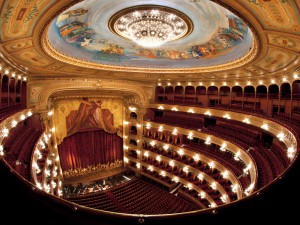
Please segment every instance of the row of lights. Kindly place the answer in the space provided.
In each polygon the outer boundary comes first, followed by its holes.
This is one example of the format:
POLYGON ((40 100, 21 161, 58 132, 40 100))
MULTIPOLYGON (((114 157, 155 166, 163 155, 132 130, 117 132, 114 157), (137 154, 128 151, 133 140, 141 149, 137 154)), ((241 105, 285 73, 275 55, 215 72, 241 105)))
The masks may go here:
MULTIPOLYGON (((6 126, 2 128, 1 133, 1 138, 8 137, 10 130, 11 129, 17 126, 18 123, 24 120, 29 117, 33 114, 31 111, 26 112, 28 113, 24 113, 19 116, 19 118, 14 118, 6 124, 10 124, 8 127, 6 126)), ((42 155, 39 149, 39 148, 44 149, 49 139, 53 135, 49 134, 47 135, 44 133, 37 142, 36 148, 34 152, 35 155, 37 155, 37 159, 41 159, 42 155)), ((41 171, 37 163, 37 161, 33 161, 32 164, 32 168, 34 168, 35 169, 37 174, 41 172, 41 171)), ((0 145, 0 156, 4 156, 4 149, 3 145, 0 145)), ((48 192, 50 191, 50 186, 46 184, 44 186, 44 190, 48 192)), ((57 166, 54 166, 54 171, 53 173, 56 177, 58 168, 57 166)), ((37 181, 36 186, 40 189, 42 189, 42 185, 38 182, 37 181)), ((49 111, 47 116, 51 116, 53 115, 53 111, 49 111)), ((51 165, 52 161, 51 160, 47 160, 47 165, 51 165)), ((50 171, 46 169, 44 174, 49 175, 50 171)), ((51 132, 55 132, 55 128, 51 128, 51 132)), ((56 183, 54 186, 56 187, 56 183)), ((60 193, 62 193, 61 190, 60 193)), ((56 160, 57 162, 57 157, 56 160)))
MULTIPOLYGON (((287 151, 287 155, 290 159, 294 158, 295 154, 296 151, 295 151, 294 147, 289 147, 287 151)), ((281 132, 276 136, 278 137, 280 141, 284 141, 285 137, 284 133, 282 132, 281 132)), ((269 130, 269 126, 268 124, 264 122, 261 126, 261 128, 267 131, 269 130)), ((242 122, 247 124, 251 124, 250 118, 246 117, 242 120, 242 122)), ((230 120, 231 118, 231 116, 227 113, 223 115, 223 118, 230 120)), ((212 116, 212 114, 209 110, 205 112, 204 111, 204 115, 208 116, 212 116)), ((190 108, 190 109, 187 110, 188 113, 193 112, 194 114, 194 110, 190 108)), ((158 108, 160 110, 164 110, 164 108, 161 104, 158 108)), ((147 129, 150 129, 150 122, 147 129)))
MULTIPOLYGON (((39 189, 43 190, 48 193, 50 193, 51 189, 55 189, 58 184, 58 188, 57 192, 59 196, 62 196, 62 181, 58 179, 56 183, 54 180, 56 177, 57 179, 59 167, 55 164, 59 161, 59 157, 58 154, 55 158, 55 153, 53 152, 50 157, 54 157, 53 159, 49 158, 49 155, 47 161, 46 159, 46 164, 44 168, 44 176, 47 177, 51 177, 51 182, 47 184, 47 183, 42 184, 38 181, 36 181, 36 185, 39 189), (52 165, 52 169, 51 171, 51 167, 52 165)), ((50 128, 50 133, 41 135, 40 139, 38 140, 34 154, 38 156, 34 158, 35 160, 32 165, 36 170, 36 174, 39 174, 41 171, 37 163, 37 159, 41 159, 42 157, 42 153, 41 155, 40 149, 45 149, 48 144, 49 140, 53 135, 52 134, 56 131, 55 127, 50 128)), ((51 110, 47 112, 48 117, 54 116, 54 112, 55 111, 51 110)), ((54 147, 57 148, 57 146, 54 147)))
MULTIPOLYGON (((296 152, 294 148, 293 147, 289 147, 287 151, 287 154, 289 158, 293 158, 294 157, 296 152)), ((252 168, 252 164, 250 162, 243 170, 243 175, 247 175, 251 169, 252 168)), ((235 161, 239 161, 240 160, 241 152, 239 151, 237 151, 234 156, 235 161)), ((284 141, 285 137, 284 133, 282 132, 281 132, 276 136, 278 137, 280 141, 284 141)), ((244 193, 248 196, 252 189, 253 190, 253 184, 246 189, 244 193)), ((211 142, 211 138, 209 137, 207 137, 205 141, 205 144, 209 145, 211 142)), ((226 143, 223 143, 221 147, 220 148, 221 151, 226 151, 226 143)), ((269 128, 267 124, 264 124, 260 127, 263 129, 268 130, 269 128)), ((181 148, 179 151, 178 149, 178 154, 182 156, 183 155, 183 151, 181 148)), ((246 118, 243 122, 250 124, 250 122, 248 118, 246 118)), ((149 123, 147 123, 146 126, 149 130, 151 126, 151 124, 149 123)), ((155 145, 155 141, 151 141, 150 144, 150 145, 154 146, 155 145)), ((175 129, 174 127, 173 133, 174 135, 174 130, 176 129, 176 133, 178 131, 176 127, 175 129)), ((230 115, 226 114, 226 118, 229 118, 229 116, 230 115)), ((161 125, 160 129, 161 127, 160 131, 164 130, 163 129, 161 125)), ((145 156, 149 155, 148 154, 147 151, 145 156)), ((198 156, 195 156, 194 158, 195 160, 195 157, 198 158, 198 156)), ((205 113, 208 114, 210 113, 205 113)))
MULTIPOLYGON (((225 171, 221 172, 221 174, 224 179, 228 178, 229 173, 228 172, 226 169, 225 171)), ((216 166, 214 161, 210 161, 208 164, 208 166, 212 169, 214 169, 216 166)), ((200 156, 197 154, 196 153, 193 157, 196 162, 200 161, 200 156)), ((175 164, 174 160, 170 160, 169 163, 169 164, 172 168, 176 165, 175 164)), ((183 169, 184 172, 188 173, 189 171, 189 167, 187 166, 186 165, 183 169)), ((184 154, 182 149, 180 149, 179 151, 178 149, 178 154, 182 156, 184 154)), ((149 155, 148 151, 145 151, 144 154, 145 157, 149 157, 149 155)), ((161 161, 161 157, 159 156, 157 156, 156 159, 159 163, 161 161)), ((200 177, 197 177, 201 180, 203 180, 203 176, 204 175, 200 174, 200 177), (202 175, 202 179, 201 177, 202 175)), ((251 168, 246 168, 246 172, 247 171, 252 168, 250 167, 251 168)))
MULTIPOLYGON (((239 149, 235 154, 234 157, 235 160, 238 161, 242 159, 240 159, 241 153, 239 149)), ((223 143, 220 147, 220 151, 226 151, 227 144, 225 143, 223 143)), ((208 136, 205 141, 206 146, 211 144, 211 138, 208 136)), ((181 156, 183 156, 184 152, 183 149, 180 149, 176 152, 181 156)), ((200 160, 200 158, 198 154, 197 154, 194 156, 193 157, 196 162, 200 160)), ((244 174, 245 173, 251 169, 252 167, 251 165, 249 169, 247 166, 244 170, 244 174)), ((163 147, 163 149, 168 150, 169 148, 169 147, 166 143, 163 147)), ((151 141, 150 144, 152 146, 154 146, 156 144, 155 141, 151 141)), ((147 157, 149 156, 147 151, 143 154, 147 157)), ((191 136, 190 137, 189 139, 193 139, 192 138, 191 136)), ((193 135, 192 134, 192 131, 191 133, 189 135, 193 135)), ((128 150, 128 146, 126 146, 127 148, 128 150)), ((212 168, 212 166, 208 165, 212 168)))
MULTIPOLYGON (((26 112, 28 113, 24 113, 19 116, 19 118, 16 118, 12 119, 9 123, 8 121, 9 126, 4 126, 1 131, 0 136, 1 137, 3 138, 8 137, 9 133, 12 128, 16 127, 19 122, 24 120, 28 117, 32 116, 32 112, 30 111, 26 112)), ((3 145, 0 144, 0 156, 4 156, 4 149, 3 145)))
MULTIPOLYGON (((254 183, 253 183, 249 185, 249 187, 245 190, 244 194, 249 195, 251 191, 252 191, 254 187, 254 183)), ((252 168, 252 164, 250 162, 243 170, 244 174, 248 174, 251 168, 252 168)), ((221 172, 221 174, 224 179, 228 179, 229 175, 229 173, 226 169, 225 171, 221 172)), ((232 188, 232 192, 236 193, 237 191, 238 185, 236 184, 234 184, 230 187, 232 188)), ((203 181, 204 177, 203 173, 201 171, 197 176, 198 179, 202 181, 203 181)), ((208 164, 210 168, 214 168, 215 166, 214 160, 208 163, 208 164)), ((197 153, 193 158, 196 160, 194 161, 199 161, 200 159, 199 155, 197 153)), ((175 162, 172 160, 170 160, 169 163, 170 166, 173 167, 175 166, 175 162)), ((182 149, 178 149, 178 154, 182 156, 184 153, 182 149)), ((188 173, 189 169, 186 165, 183 169, 184 172, 188 173)), ((152 171, 154 170, 152 165, 148 165, 148 170, 152 171)), ((149 155, 148 151, 145 151, 144 154, 145 157, 149 157, 149 155)), ((162 157, 158 156, 157 155, 156 160, 160 162, 162 157)), ((173 177, 172 180, 176 182, 178 182, 178 178, 177 177, 173 177)), ((124 160, 127 164, 129 161, 129 159, 125 157, 124 156, 124 160)), ((140 163, 137 163, 136 165, 139 170, 140 167, 140 163)), ((214 190, 216 186, 216 184, 213 184, 211 186, 214 190)), ((153 146, 155 145, 155 142, 152 141, 150 144, 153 146)), ((137 154, 140 154, 140 150, 137 150, 137 154)), ((236 157, 240 154, 238 154, 234 157, 236 157)), ((167 148, 168 147, 164 148, 167 149, 167 148)))
MULTIPOLYGON (((287 154, 288 158, 294 158, 296 152, 294 147, 289 147, 287 151, 287 154)), ((244 193, 248 196, 252 189, 253 191, 254 184, 251 184, 245 191, 244 193)), ((285 136, 283 132, 280 132, 277 136, 280 141, 284 141, 285 136)), ((246 168, 243 170, 244 174, 248 174, 248 171, 252 168, 252 164, 248 164, 246 168)), ((269 130, 269 128, 268 124, 265 123, 260 127, 265 130, 269 130)), ((239 151, 235 154, 234 158, 235 160, 239 160, 240 153, 239 151)), ((250 118, 245 118, 242 122, 249 124, 251 123, 249 119, 250 118)), ((230 115, 229 114, 225 114, 222 118, 231 119, 230 115)), ((203 114, 210 116, 213 115, 208 111, 203 114)), ((226 150, 223 145, 219 149, 223 151, 226 150)), ((150 129, 150 124, 149 122, 146 126, 147 129, 150 129)), ((177 111, 179 110, 175 107, 173 107, 172 109, 173 111, 177 111)), ((205 142, 206 144, 210 144, 208 137, 206 141, 205 142)), ((158 109, 162 110, 164 109, 163 106, 159 106, 158 109)), ((190 112, 193 110, 189 109, 188 112, 190 112)), ((177 133, 177 128, 176 130, 176 135, 177 133)), ((159 130, 162 131, 162 128, 159 130)), ((173 133, 174 135, 174 130, 173 133)))
MULTIPOLYGON (((59 187, 58 191, 58 195, 61 196, 62 194, 62 189, 61 191, 62 186, 62 182, 60 180, 56 182, 52 179, 54 179, 57 177, 58 173, 58 166, 54 163, 52 159, 48 158, 46 161, 46 163, 44 171, 44 176, 46 177, 51 177, 51 179, 51 180, 50 184, 44 183, 44 185, 43 185, 38 181, 36 181, 36 186, 40 189, 45 191, 50 194, 51 188, 54 189, 57 187, 57 182, 59 187), (52 170, 50 170, 50 168, 53 164, 52 170), (51 176, 51 172, 53 176, 52 177, 51 176)), ((38 157, 34 157, 35 161, 33 161, 32 167, 35 168, 36 174, 39 174, 41 171, 37 163, 37 159, 41 159, 42 157, 42 153, 41 155, 40 149, 45 149, 49 140, 52 136, 51 132, 48 134, 44 133, 40 138, 37 143, 38 143, 34 152, 34 154, 38 157)), ((55 162, 59 161, 59 157, 57 156, 56 158, 54 153, 53 152, 51 156, 55 157, 55 158, 55 162)), ((53 132, 55 131, 55 128, 51 128, 50 131, 53 132)))
MULTIPOLYGON (((237 151, 234 157, 235 160, 238 161, 240 160, 241 152, 239 151, 237 151)), ((211 138, 209 135, 205 140, 204 144, 205 143, 207 145, 211 145, 211 138)), ((220 151, 226 151, 227 144, 224 142, 220 147, 220 151)), ((186 137, 189 139, 193 139, 193 132, 190 132, 188 136, 186 137)), ((172 133, 173 135, 177 134, 178 130, 175 127, 172 133)), ((150 123, 147 123, 146 126, 147 129, 150 129, 151 127, 150 123)), ((164 131, 163 130, 163 126, 161 125, 158 130, 160 132, 164 131)), ((154 146, 156 144, 155 141, 151 141, 150 144, 152 146, 154 146)), ((181 152, 179 149, 178 154, 183 154, 182 151, 183 151, 181 148, 181 152)), ((168 148, 167 145, 164 145, 163 147, 166 151, 167 149, 165 148, 168 148)))
MULTIPOLYGON (((299 75, 298 74, 294 74, 293 77, 295 80, 299 79, 299 75)), ((287 77, 283 77, 282 80, 284 82, 288 82, 288 78, 287 77)), ((276 80, 274 79, 272 79, 270 80, 271 84, 276 84, 276 80)), ((259 85, 263 85, 264 83, 264 81, 263 80, 259 80, 258 83, 259 85)), ((247 86, 253 85, 251 81, 247 81, 247 86)), ((193 84, 192 82, 188 82, 186 83, 188 86, 192 86, 193 84)), ((223 86, 227 86, 228 84, 228 82, 222 82, 223 86)), ((177 86, 180 86, 185 83, 177 82, 177 86)), ((203 82, 199 82, 198 85, 203 86, 204 83, 203 82)), ((215 82, 211 82, 210 84, 211 86, 215 86, 215 82)), ((235 85, 239 85, 239 82, 237 81, 234 82, 235 85)), ((169 82, 167 82, 167 86, 171 86, 172 84, 169 82)), ((159 82, 157 85, 158 86, 162 86, 162 83, 159 82)))
MULTIPOLYGON (((226 169, 225 171, 221 172, 222 177, 225 179, 226 179, 229 177, 229 173, 226 169)), ((244 169, 244 173, 248 175, 248 171, 252 168, 252 164, 251 163, 245 168, 244 169)), ((216 166, 214 161, 210 161, 208 164, 208 166, 212 169, 216 168, 214 167, 216 166)), ((196 162, 197 162, 200 160, 200 156, 197 154, 196 153, 193 157, 196 162)), ((185 155, 183 149, 180 149, 176 152, 181 156, 185 155)), ((203 181, 204 178, 203 173, 199 173, 199 175, 197 176, 199 180, 203 181)), ((170 166, 174 168, 175 164, 173 160, 170 160, 169 163, 170 166)), ((187 166, 183 168, 184 173, 185 172, 188 173, 189 169, 188 170, 188 166, 187 166)), ((149 157, 149 155, 148 151, 145 151, 144 154, 145 157, 149 157)), ((158 156, 157 155, 156 160, 160 162, 162 157, 158 156)), ((150 145, 154 146, 155 145, 155 141, 151 141, 150 144, 150 145)), ((168 149, 168 145, 164 145, 163 147, 164 149, 168 149)), ((239 154, 237 154, 241 152, 238 152, 235 156, 235 158, 236 158, 241 155, 239 154)), ((237 192, 235 191, 231 190, 234 192, 237 192)), ((224 145, 223 147, 225 147, 224 145)), ((140 154, 140 151, 139 152, 140 154)))
MULTIPOLYGON (((220 198, 223 203, 226 203, 227 199, 228 201, 228 196, 224 194, 220 197, 220 198)), ((210 187, 214 190, 218 189, 217 188, 217 182, 213 181, 210 185, 210 187)), ((202 172, 200 172, 197 176, 198 179, 202 181, 204 180, 204 176, 202 172)), ((166 171, 162 170, 161 170, 159 174, 163 177, 167 176, 166 175, 166 171)), ((180 182, 179 181, 179 178, 176 176, 175 176, 171 179, 176 183, 180 182)), ((189 190, 193 189, 193 185, 190 183, 189 182, 186 186, 189 190)), ((201 198, 205 198, 206 197, 206 193, 202 191, 199 195, 201 198)), ((151 165, 149 165, 147 169, 152 172, 154 171, 154 167, 151 165)), ((188 174, 189 170, 188 166, 185 166, 183 169, 184 172, 188 174)), ((222 173, 224 178, 227 176, 228 178, 228 172, 227 170, 222 173)), ((169 164, 169 165, 173 167, 175 165, 173 160, 171 160, 169 164)), ((139 170, 140 168, 140 163, 136 163, 136 166, 139 170)), ((158 156, 157 155, 156 160, 159 161, 161 160, 160 156, 158 156)))
MULTIPOLYGON (((248 175, 250 170, 253 168, 252 163, 249 163, 243 170, 243 174, 241 175, 248 175)), ((240 158, 241 154, 240 150, 235 153, 234 158, 237 161, 241 160, 240 158)), ((220 151, 226 151, 227 144, 225 143, 223 143, 220 148, 220 151)), ((211 169, 215 168, 215 164, 214 161, 211 161, 208 165, 211 169)), ((225 180, 228 176, 228 171, 225 171, 221 173, 224 179, 225 177, 225 180)), ((181 157, 185 154, 184 153, 183 149, 179 149, 177 152, 181 157)), ((197 154, 193 156, 193 157, 196 162, 200 160, 200 156, 197 154)), ((169 164, 171 167, 175 166, 174 162, 172 159, 169 164)), ((166 150, 170 147, 167 144, 162 147, 166 150)), ((152 146, 156 145, 156 143, 155 141, 151 141, 150 144, 152 146)), ((148 157, 149 155, 149 154, 146 150, 144 153, 144 156, 148 157)), ((206 140, 207 144, 206 142, 207 145, 210 140, 210 138, 209 136, 206 140)), ((247 190, 249 191, 245 191, 246 196, 247 194, 251 189, 247 190)), ((157 156, 156 160, 159 161, 160 157, 158 158, 157 156)), ((293 148, 289 151, 294 152, 293 148)))
POLYGON ((3 69, 4 70, 4 74, 7 75, 11 74, 9 75, 11 75, 12 78, 18 77, 16 78, 20 80, 23 79, 23 81, 27 81, 27 77, 23 76, 23 77, 22 79, 22 75, 18 75, 14 72, 11 72, 10 74, 10 70, 11 69, 5 68, 5 70, 1 64, 0 65, 0 73, 3 69))

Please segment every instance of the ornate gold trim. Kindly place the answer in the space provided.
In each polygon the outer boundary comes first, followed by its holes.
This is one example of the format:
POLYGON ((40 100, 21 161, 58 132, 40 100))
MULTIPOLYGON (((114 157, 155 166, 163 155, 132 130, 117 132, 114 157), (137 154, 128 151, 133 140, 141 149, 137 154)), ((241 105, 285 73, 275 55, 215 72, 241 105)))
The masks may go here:
MULTIPOLYGON (((232 8, 224 4, 222 4, 218 1, 214 1, 216 2, 229 10, 237 15, 248 25, 251 30, 253 38, 253 43, 252 47, 248 53, 239 59, 226 63, 217 65, 186 68, 157 68, 125 66, 112 65, 104 64, 100 64, 83 60, 65 55, 59 52, 52 46, 47 37, 48 30, 51 23, 58 14, 62 12, 62 10, 56 13, 51 18, 43 28, 41 33, 40 42, 43 50, 46 54, 55 59, 62 62, 76 66, 87 68, 102 70, 118 71, 125 72, 141 72, 144 74, 145 72, 158 73, 190 73, 213 72, 217 72, 234 69, 242 66, 249 63, 256 58, 260 51, 261 42, 256 31, 246 19, 238 12, 232 8)), ((69 7, 83 0, 78 0, 68 5, 69 7)), ((64 7, 65 10, 68 7, 64 7)))
POLYGON ((58 83, 56 82, 50 83, 43 88, 39 94, 37 107, 40 109, 47 109, 47 102, 49 98, 53 93, 61 91, 73 90, 114 90, 123 91, 137 97, 139 104, 145 108, 148 104, 148 99, 149 97, 146 92, 144 88, 133 84, 129 84, 125 82, 115 82, 101 81, 101 88, 99 89, 99 81, 89 81, 85 82, 79 81, 71 81, 66 80, 58 83))
POLYGON ((62 62, 76 66, 88 68, 92 69, 105 70, 117 71, 126 72, 139 72, 146 73, 144 72, 159 73, 189 73, 212 72, 218 72, 232 69, 240 67, 246 64, 251 62, 257 55, 259 51, 258 50, 258 45, 255 36, 253 36, 253 46, 247 54, 243 57, 237 60, 222 64, 211 66, 200 67, 188 68, 176 68, 178 69, 170 68, 164 69, 158 68, 140 67, 136 67, 122 66, 101 64, 90 62, 76 58, 64 55, 53 48, 47 37, 48 26, 43 33, 41 42, 44 52, 51 57, 62 62))

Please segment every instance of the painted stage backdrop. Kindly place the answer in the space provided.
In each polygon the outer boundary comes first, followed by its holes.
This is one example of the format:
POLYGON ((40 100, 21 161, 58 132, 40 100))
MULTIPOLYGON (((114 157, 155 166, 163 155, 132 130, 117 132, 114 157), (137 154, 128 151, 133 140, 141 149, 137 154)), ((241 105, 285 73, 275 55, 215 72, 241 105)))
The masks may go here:
POLYGON ((186 0, 163 0, 155 1, 155 4, 170 7, 178 10, 186 14, 193 21, 193 30, 191 34, 184 38, 170 42, 160 47, 148 49, 139 46, 131 41, 114 34, 109 30, 108 23, 109 19, 117 12, 125 8, 136 5, 153 4, 150 0, 125 1, 113 0, 85 0, 68 9, 59 15, 51 24, 48 30, 48 39, 52 46, 59 52, 67 56, 74 57, 85 61, 102 64, 136 67, 177 68, 183 68, 209 66, 225 63, 239 59, 248 53, 253 45, 253 38, 252 33, 248 26, 238 17, 230 11, 219 5, 207 0, 196 1, 186 0))
POLYGON ((59 100, 55 102, 54 109, 54 124, 56 128, 56 135, 58 144, 60 144, 63 140, 66 137, 79 132, 86 132, 98 130, 103 130, 107 133, 112 134, 116 134, 122 137, 123 109, 123 104, 121 99, 95 98, 77 98, 79 99, 59 100))

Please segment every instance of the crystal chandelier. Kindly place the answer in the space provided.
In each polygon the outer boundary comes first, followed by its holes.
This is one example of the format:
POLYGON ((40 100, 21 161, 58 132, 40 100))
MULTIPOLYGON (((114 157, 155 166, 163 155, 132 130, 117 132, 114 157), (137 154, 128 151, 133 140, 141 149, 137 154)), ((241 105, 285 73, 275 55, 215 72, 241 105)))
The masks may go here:
POLYGON ((125 9, 117 13, 110 19, 109 26, 112 31, 117 34, 125 38, 129 39, 133 41, 139 45, 146 48, 153 48, 158 47, 162 45, 167 42, 179 39, 186 36, 190 34, 192 30, 192 23, 190 19, 184 14, 174 9, 166 7, 154 5, 143 5, 125 9))

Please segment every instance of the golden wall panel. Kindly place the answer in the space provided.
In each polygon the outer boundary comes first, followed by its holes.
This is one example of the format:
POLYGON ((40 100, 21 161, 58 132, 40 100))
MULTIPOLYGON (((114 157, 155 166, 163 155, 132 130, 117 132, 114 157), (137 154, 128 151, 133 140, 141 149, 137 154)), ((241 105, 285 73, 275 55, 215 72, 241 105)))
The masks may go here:
POLYGON ((268 34, 268 40, 270 44, 278 46, 283 48, 288 49, 295 52, 300 53, 300 46, 299 41, 300 43, 300 38, 289 37, 285 35, 275 34, 268 34))
POLYGON ((33 47, 33 43, 31 39, 23 39, 21 40, 17 40, 12 42, 6 43, 2 46, 4 47, 6 51, 10 52, 14 52, 27 48, 33 47))
POLYGON ((37 52, 35 48, 29 48, 15 53, 12 55, 17 59, 27 64, 38 67, 43 67, 47 66, 52 63, 54 62, 45 58, 37 52))
POLYGON ((60 72, 72 73, 76 73, 79 74, 77 73, 88 75, 92 75, 96 73, 96 71, 91 69, 81 68, 83 67, 71 66, 70 65, 60 68, 60 72))
POLYGON ((1 24, 2 28, 0 34, 2 40, 10 39, 28 36, 32 35, 33 29, 36 23, 41 16, 48 8, 52 3, 56 2, 56 0, 46 0, 48 1, 40 0, 7 0, 4 4, 2 9, 1 16, 1 24))
POLYGON ((264 58, 264 59, 259 62, 256 66, 271 73, 271 72, 275 72, 286 67, 291 63, 297 58, 297 56, 291 53, 282 51, 278 49, 270 48, 269 49, 267 54, 264 58))
POLYGON ((242 5, 250 10, 253 15, 255 15, 265 29, 276 30, 285 32, 298 34, 300 33, 299 14, 298 8, 293 0, 241 0, 242 5))
POLYGON ((29 88, 29 102, 32 103, 38 102, 39 95, 43 87, 42 85, 31 85, 29 88))

